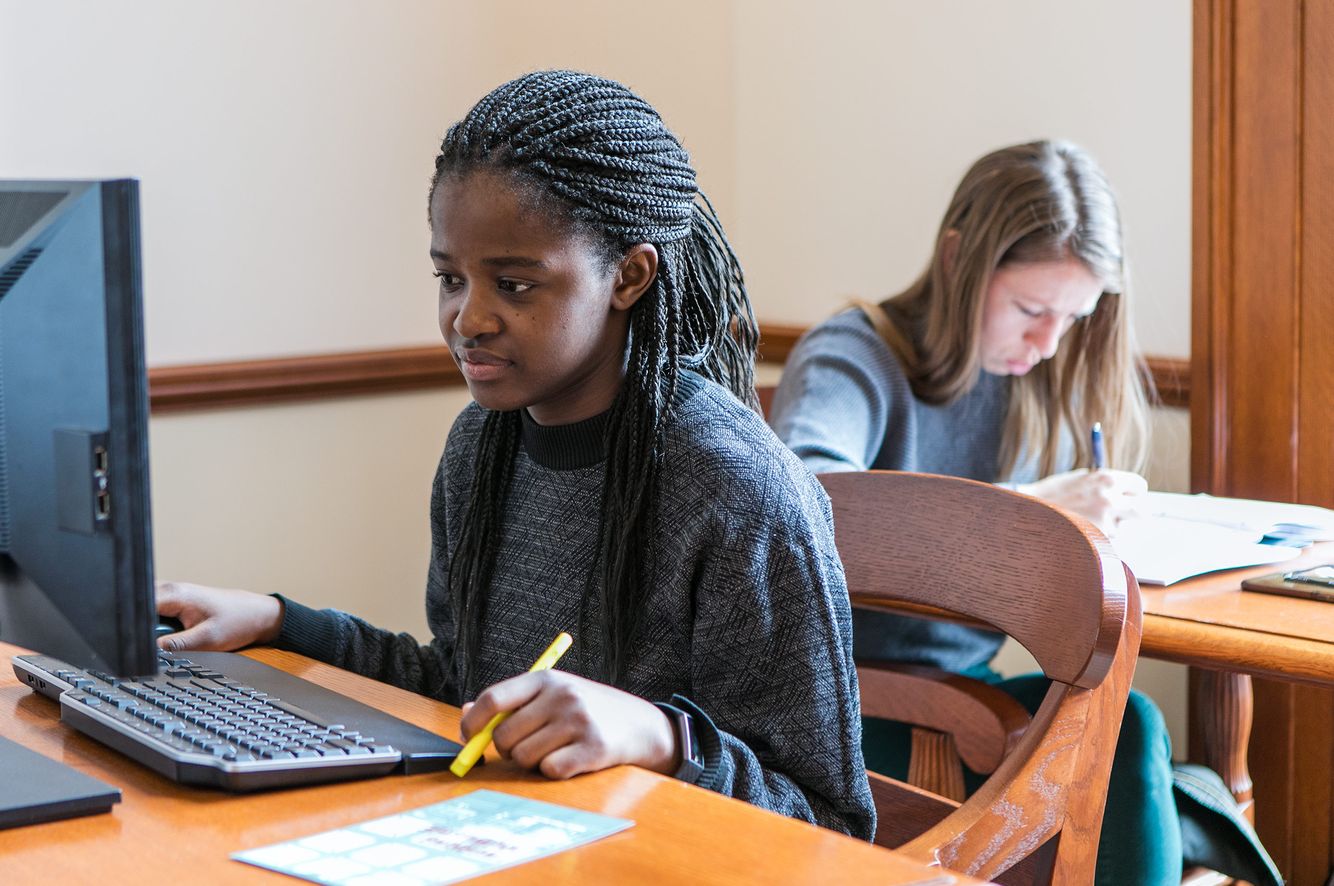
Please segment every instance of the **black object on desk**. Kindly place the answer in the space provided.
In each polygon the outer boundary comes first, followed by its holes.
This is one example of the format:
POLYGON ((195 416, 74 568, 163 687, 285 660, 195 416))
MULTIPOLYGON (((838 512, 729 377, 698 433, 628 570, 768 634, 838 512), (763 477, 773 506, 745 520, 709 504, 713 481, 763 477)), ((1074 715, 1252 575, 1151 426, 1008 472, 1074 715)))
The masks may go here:
POLYGON ((11 660, 20 682, 61 703, 61 721, 177 782, 244 791, 381 775, 394 771, 409 775, 444 770, 453 762, 461 745, 361 702, 239 654, 221 652, 191 652, 179 655, 159 651, 160 675, 133 680, 119 679, 38 654, 17 656, 11 660))
POLYGON ((1243 590, 1260 592, 1316 600, 1324 602, 1334 602, 1334 564, 1327 564, 1305 569, 1275 573, 1243 580, 1242 585, 1243 590))
POLYGON ((7 828, 105 812, 122 799, 120 790, 8 739, 0 738, 0 828, 7 828))

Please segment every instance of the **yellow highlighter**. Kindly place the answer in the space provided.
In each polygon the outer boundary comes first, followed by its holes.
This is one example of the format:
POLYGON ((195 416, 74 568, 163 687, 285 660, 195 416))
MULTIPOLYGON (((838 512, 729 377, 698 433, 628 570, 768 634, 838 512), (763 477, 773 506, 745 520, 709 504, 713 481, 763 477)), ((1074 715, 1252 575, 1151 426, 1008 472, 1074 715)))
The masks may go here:
MULTIPOLYGON (((450 771, 460 778, 466 775, 480 758, 484 750, 491 742, 494 729, 509 716, 509 712, 502 712, 497 714, 477 733, 463 747, 450 767, 450 771)), ((535 672, 549 669, 553 667, 573 642, 569 633, 561 632, 528 671, 535 672)))

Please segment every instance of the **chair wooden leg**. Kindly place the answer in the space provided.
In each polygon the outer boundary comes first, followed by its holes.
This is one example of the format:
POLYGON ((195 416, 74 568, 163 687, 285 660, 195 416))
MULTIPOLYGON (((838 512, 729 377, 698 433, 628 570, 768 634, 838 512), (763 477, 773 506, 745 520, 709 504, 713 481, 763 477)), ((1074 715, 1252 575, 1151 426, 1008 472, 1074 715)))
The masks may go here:
POLYGON ((1254 823, 1253 786, 1247 762, 1253 715, 1252 683, 1249 675, 1191 667, 1189 673, 1190 741, 1188 751, 1189 759, 1204 764, 1217 772, 1237 800, 1246 817, 1254 823))
POLYGON ((922 728, 913 728, 912 734, 911 752, 907 783, 960 803, 966 798, 962 764, 953 737, 949 735, 922 728))

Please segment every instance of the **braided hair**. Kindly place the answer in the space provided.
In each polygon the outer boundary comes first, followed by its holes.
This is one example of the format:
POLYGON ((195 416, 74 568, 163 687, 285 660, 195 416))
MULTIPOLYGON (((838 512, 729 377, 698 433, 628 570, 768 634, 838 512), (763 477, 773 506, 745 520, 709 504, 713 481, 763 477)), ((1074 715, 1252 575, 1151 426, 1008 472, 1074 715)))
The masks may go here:
MULTIPOLYGON (((611 260, 622 258, 633 245, 653 244, 659 256, 656 278, 630 311, 626 378, 609 411, 604 437, 605 469, 599 521, 598 556, 590 576, 585 612, 599 583, 604 680, 622 685, 653 567, 654 515, 663 430, 672 413, 681 372, 689 369, 725 386, 743 402, 757 409, 752 371, 758 335, 740 267, 711 204, 699 189, 687 153, 650 104, 619 83, 568 70, 531 73, 498 87, 448 130, 436 159, 431 194, 444 177, 463 177, 477 170, 501 171, 579 233, 591 237, 611 260)), ((519 412, 489 412, 479 438, 471 494, 449 572, 455 619, 454 668, 462 687, 467 685, 467 670, 476 657, 496 553, 496 540, 519 443, 519 412)))

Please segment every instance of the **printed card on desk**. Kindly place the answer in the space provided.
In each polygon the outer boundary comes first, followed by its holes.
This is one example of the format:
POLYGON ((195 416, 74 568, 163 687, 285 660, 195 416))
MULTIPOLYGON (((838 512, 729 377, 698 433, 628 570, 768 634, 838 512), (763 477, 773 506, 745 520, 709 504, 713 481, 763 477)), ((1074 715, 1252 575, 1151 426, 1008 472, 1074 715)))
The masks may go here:
POLYGON ((371 886, 378 883, 405 886, 452 883, 579 846, 631 827, 633 822, 487 790, 479 790, 448 801, 293 841, 232 854, 235 860, 331 886, 371 886))

